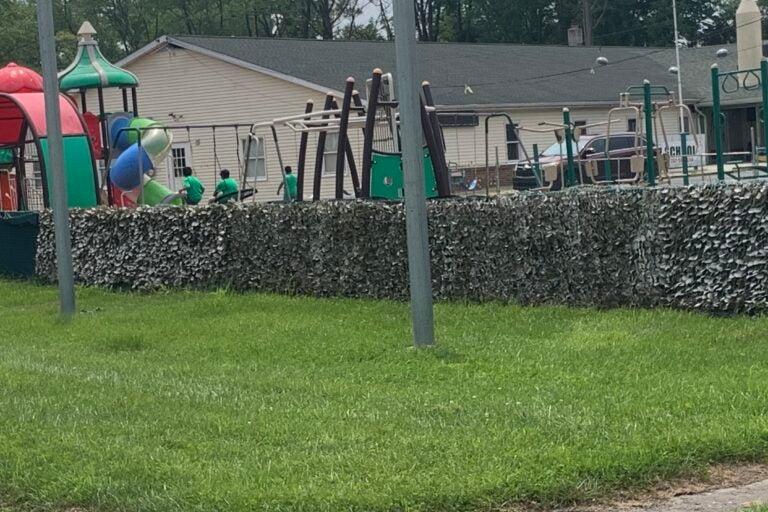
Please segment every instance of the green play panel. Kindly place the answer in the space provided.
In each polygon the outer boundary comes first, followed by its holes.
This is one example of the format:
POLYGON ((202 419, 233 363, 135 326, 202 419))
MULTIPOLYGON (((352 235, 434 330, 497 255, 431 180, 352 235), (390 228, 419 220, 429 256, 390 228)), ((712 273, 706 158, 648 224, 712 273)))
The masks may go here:
MULTIPOLYGON (((98 202, 94 182, 93 163, 89 139, 86 135, 64 137, 64 155, 68 202, 68 208, 85 208, 97 206, 98 202)), ((47 172, 45 173, 48 190, 52 192, 52 179, 48 159, 48 138, 41 138, 39 142, 42 151, 45 168, 47 172)))
MULTIPOLYGON (((401 200, 404 196, 404 175, 402 167, 402 155, 396 154, 374 152, 372 157, 370 195, 374 198, 396 200, 401 200)), ((424 152, 424 173, 426 197, 433 198, 438 196, 437 188, 432 161, 429 151, 425 147, 424 152)))

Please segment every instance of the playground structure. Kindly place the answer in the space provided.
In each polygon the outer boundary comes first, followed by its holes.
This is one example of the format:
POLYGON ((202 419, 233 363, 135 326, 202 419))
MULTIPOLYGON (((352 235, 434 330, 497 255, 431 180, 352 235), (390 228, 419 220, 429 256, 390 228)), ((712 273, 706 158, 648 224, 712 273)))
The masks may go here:
MULTIPOLYGON (((166 162, 173 140, 172 131, 152 120, 138 116, 137 88, 139 83, 134 74, 113 65, 103 57, 93 36, 96 30, 87 22, 80 28, 77 54, 72 64, 59 74, 60 104, 64 142, 64 169, 68 190, 69 207, 92 207, 102 204, 127 207, 183 204, 181 197, 153 178, 155 171, 166 162), (104 95, 106 89, 119 89, 122 94, 123 112, 106 113, 104 95), (97 90, 98 113, 88 110, 87 95, 88 90, 97 90), (69 94, 79 95, 80 112, 69 94), (102 173, 98 171, 97 161, 101 161, 102 173)), ((49 207, 50 176, 47 167, 47 145, 42 77, 35 72, 11 63, 0 71, 0 211, 40 210, 49 207)))
POLYGON ((695 113, 664 86, 651 85, 647 80, 642 86, 632 86, 620 95, 619 106, 609 111, 607 121, 579 127, 572 123, 569 109, 563 109, 563 123, 540 123, 551 127, 546 129, 514 125, 507 114, 491 114, 486 118, 485 189, 488 195, 492 179, 488 154, 488 120, 493 117, 506 117, 521 141, 520 132, 546 133, 553 132, 563 158, 555 164, 544 164, 540 162, 538 146, 534 143, 532 159, 526 152, 524 164, 514 167, 515 182, 524 184, 517 189, 551 190, 580 185, 624 185, 690 184, 692 179, 703 180, 713 177, 717 182, 768 178, 768 166, 757 157, 768 145, 768 121, 764 113, 768 110, 768 60, 763 59, 760 68, 725 72, 721 72, 716 64, 712 66, 711 74, 713 103, 712 123, 715 151, 709 153, 704 143, 707 119, 700 111, 695 113), (724 152, 723 115, 721 111, 721 97, 741 91, 759 91, 761 95, 763 115, 759 117, 763 147, 759 148, 754 129, 751 135, 751 151, 724 152), (614 117, 629 112, 636 120, 634 155, 624 158, 617 158, 611 155, 610 141, 614 117), (673 146, 663 120, 664 111, 681 111, 680 121, 687 119, 689 128, 704 125, 703 130, 690 133, 680 130, 679 145, 675 155, 680 157, 681 165, 675 170, 670 164, 673 146), (584 153, 578 150, 581 137, 586 129, 605 125, 605 145, 602 158, 595 155, 584 158, 584 153), (714 159, 714 168, 707 165, 714 159), (695 172, 690 172, 693 161, 695 172), (614 174, 613 164, 618 172, 614 174))
MULTIPOLYGON (((297 168, 297 201, 304 201, 307 169, 306 160, 310 133, 318 133, 312 194, 312 201, 318 201, 321 195, 323 157, 328 134, 337 134, 337 143, 334 196, 338 201, 352 195, 356 198, 398 200, 403 199, 404 175, 400 145, 398 102, 395 96, 392 74, 385 74, 377 67, 366 84, 368 102, 364 105, 355 86, 354 78, 347 79, 340 106, 334 94, 328 93, 322 110, 314 111, 314 102, 308 101, 304 113, 252 125, 246 149, 246 156, 259 151, 259 130, 268 130, 274 142, 281 171, 285 168, 276 127, 284 126, 301 135, 297 168), (350 129, 361 129, 363 134, 363 147, 361 168, 359 173, 349 137, 350 129), (350 193, 344 190, 344 178, 348 167, 354 191, 350 193)), ((430 198, 451 196, 445 153, 445 144, 428 82, 423 82, 420 96, 424 141, 424 164, 426 195, 430 198)), ((247 187, 249 179, 254 179, 254 171, 246 166, 243 175, 243 189, 247 187)))
POLYGON ((699 126, 698 120, 687 105, 679 103, 672 92, 662 86, 655 86, 646 81, 643 85, 629 87, 620 94, 619 105, 609 110, 606 121, 589 124, 577 125, 572 122, 570 109, 563 109, 563 123, 542 122, 536 127, 515 126, 507 114, 493 114, 486 119, 486 181, 490 182, 488 154, 488 136, 487 121, 492 117, 505 116, 516 132, 518 140, 522 140, 521 132, 540 133, 553 133, 561 157, 554 162, 543 162, 538 145, 534 143, 532 159, 525 150, 525 163, 515 167, 516 188, 546 191, 581 185, 643 185, 655 186, 659 181, 668 184, 679 178, 688 185, 690 159, 696 157, 699 165, 708 154, 695 152, 701 145, 702 133, 680 133, 680 153, 682 163, 681 172, 673 172, 670 163, 672 144, 664 122, 664 112, 682 111, 690 127, 699 126), (611 148, 615 124, 625 120, 616 118, 626 114, 636 120, 634 132, 619 134, 625 138, 632 137, 631 155, 617 156, 618 148, 611 148), (586 137, 601 142, 601 148, 583 148, 580 141, 586 137), (604 128, 603 133, 586 135, 587 131, 597 127, 604 128))
POLYGON ((110 63, 101 53, 93 37, 96 33, 90 23, 85 22, 79 30, 78 51, 71 65, 59 74, 60 90, 65 91, 78 91, 82 115, 90 129, 90 136, 94 151, 102 162, 105 172, 101 180, 106 189, 106 201, 109 205, 134 207, 140 204, 149 206, 173 204, 182 205, 181 198, 159 182, 153 179, 153 173, 167 158, 173 140, 172 135, 164 126, 150 119, 139 117, 137 91, 139 80, 135 75, 110 63), (105 109, 104 93, 105 89, 120 89, 122 97, 123 112, 107 113, 105 109), (88 111, 87 90, 96 90, 98 99, 98 114, 88 111), (131 101, 129 110, 129 90, 131 101))
MULTIPOLYGON (((32 70, 11 63, 0 70, 0 209, 10 211, 46 208, 50 206, 51 177, 48 166, 48 142, 42 77, 32 70)), ((68 191, 68 206, 85 208, 99 205, 96 169, 88 128, 84 120, 78 113, 75 105, 65 94, 59 94, 59 103, 65 155, 64 169, 68 191)))
POLYGON ((762 119, 761 119, 763 151, 768 150, 768 60, 762 58, 759 68, 725 72, 721 72, 718 65, 714 64, 711 69, 711 75, 713 99, 713 129, 715 140, 716 150, 715 154, 717 179, 722 182, 727 176, 736 180, 768 177, 768 166, 760 164, 757 157, 758 151, 754 134, 752 134, 752 148, 751 163, 747 165, 738 165, 742 162, 734 162, 734 169, 726 171, 725 167, 726 163, 723 148, 723 136, 721 112, 721 94, 734 94, 740 91, 751 91, 760 90, 762 103, 762 119), (751 171, 751 176, 742 176, 742 170, 751 171))

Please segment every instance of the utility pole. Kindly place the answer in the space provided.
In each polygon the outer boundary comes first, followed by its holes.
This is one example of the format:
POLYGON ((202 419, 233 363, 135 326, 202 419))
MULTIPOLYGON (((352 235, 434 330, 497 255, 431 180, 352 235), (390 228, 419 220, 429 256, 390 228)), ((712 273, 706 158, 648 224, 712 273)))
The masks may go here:
POLYGON ((593 45, 593 20, 591 0, 582 0, 583 19, 584 29, 584 45, 589 47, 593 45))
POLYGON ((37 0, 37 14, 40 54, 44 84, 44 94, 49 156, 46 168, 52 178, 52 206, 54 221, 57 269, 60 304, 60 314, 64 317, 72 316, 75 312, 75 300, 68 204, 64 167, 63 140, 61 126, 61 121, 53 15, 52 0, 37 0))
MULTIPOLYGON (((672 0, 674 33, 674 39, 676 60, 677 74, 678 97, 678 101, 681 106, 679 112, 680 133, 685 132, 684 117, 684 110, 682 106, 684 104, 682 80, 682 71, 680 57, 680 48, 679 44, 680 40, 680 36, 678 26, 677 11, 676 0, 672 0)), ((681 147, 682 151, 687 148, 681 147)))
POLYGON ((397 76, 397 88, 400 110, 400 132, 402 143, 402 169, 404 174, 408 261, 413 333, 413 340, 416 347, 426 347, 434 345, 434 324, 430 257, 428 241, 428 228, 422 142, 423 132, 421 122, 419 81, 416 75, 416 32, 414 0, 394 0, 394 21, 397 76))

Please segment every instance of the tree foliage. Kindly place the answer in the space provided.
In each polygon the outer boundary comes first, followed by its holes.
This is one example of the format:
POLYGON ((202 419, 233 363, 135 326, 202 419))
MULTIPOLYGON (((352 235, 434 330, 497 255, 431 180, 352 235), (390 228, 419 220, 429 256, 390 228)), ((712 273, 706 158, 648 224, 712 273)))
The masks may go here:
MULTIPOLYGON (((391 15, 391 0, 54 0, 60 64, 64 66, 73 55, 77 29, 86 19, 96 27, 101 48, 108 58, 116 60, 164 34, 311 38, 390 39, 394 37, 391 15)), ((495 42, 531 44, 566 44, 568 29, 574 24, 591 27, 593 45, 670 46, 674 44, 671 0, 414 0, 414 12, 419 38, 424 41, 495 42)), ((689 45, 718 44, 735 41, 735 11, 739 0, 677 0, 682 42, 689 45)), ((0 0, 0 10, 7 22, 0 34, 0 61, 12 61, 37 67, 38 51, 34 0, 0 0)), ((761 6, 768 11, 768 0, 760 0, 761 6)))

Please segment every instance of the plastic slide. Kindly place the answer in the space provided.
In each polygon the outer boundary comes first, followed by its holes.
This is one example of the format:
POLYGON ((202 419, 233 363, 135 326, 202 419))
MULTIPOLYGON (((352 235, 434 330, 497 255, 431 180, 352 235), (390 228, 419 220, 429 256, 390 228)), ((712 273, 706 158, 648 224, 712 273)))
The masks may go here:
POLYGON ((172 133, 161 124, 146 118, 134 118, 125 112, 112 117, 109 130, 113 148, 119 154, 110 169, 110 181, 121 193, 120 204, 141 204, 150 206, 171 204, 176 205, 184 204, 181 198, 162 184, 151 178, 152 172, 164 163, 171 149, 172 133))

